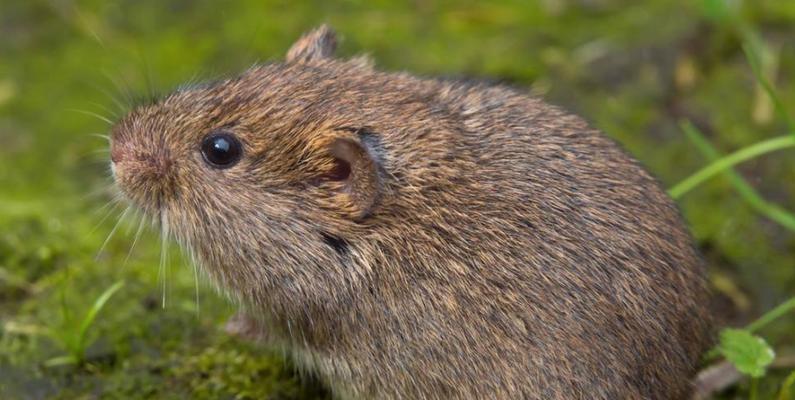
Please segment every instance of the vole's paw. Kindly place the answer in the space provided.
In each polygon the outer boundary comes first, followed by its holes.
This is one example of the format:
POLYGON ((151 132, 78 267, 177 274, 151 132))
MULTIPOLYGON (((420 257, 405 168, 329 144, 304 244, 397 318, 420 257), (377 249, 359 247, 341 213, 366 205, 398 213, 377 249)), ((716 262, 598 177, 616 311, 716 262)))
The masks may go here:
POLYGON ((226 322, 224 328, 225 332, 240 339, 255 342, 262 341, 266 335, 259 321, 243 312, 238 312, 226 322))

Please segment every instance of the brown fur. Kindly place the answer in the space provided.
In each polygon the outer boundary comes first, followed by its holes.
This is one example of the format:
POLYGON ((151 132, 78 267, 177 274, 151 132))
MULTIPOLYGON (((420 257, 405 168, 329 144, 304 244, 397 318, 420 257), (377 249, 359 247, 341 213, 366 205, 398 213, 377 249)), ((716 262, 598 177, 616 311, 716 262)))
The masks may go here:
POLYGON ((239 77, 206 86, 180 90, 153 104, 136 108, 114 127, 112 149, 116 181, 129 199, 162 222, 197 258, 214 281, 244 304, 256 321, 239 325, 291 353, 301 365, 319 374, 340 398, 656 399, 685 397, 697 361, 707 342, 704 268, 675 207, 655 180, 610 140, 575 116, 508 88, 422 79, 405 74, 377 72, 364 60, 333 60, 334 33, 324 26, 296 42, 286 62, 254 67, 239 77), (232 168, 221 170, 205 166, 198 149, 203 137, 220 128, 236 134, 244 144, 244 158, 232 168))

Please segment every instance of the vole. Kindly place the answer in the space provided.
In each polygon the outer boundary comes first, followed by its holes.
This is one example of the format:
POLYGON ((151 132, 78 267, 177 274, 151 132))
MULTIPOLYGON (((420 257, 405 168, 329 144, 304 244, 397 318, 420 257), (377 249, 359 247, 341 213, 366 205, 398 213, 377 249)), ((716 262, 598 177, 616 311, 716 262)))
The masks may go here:
POLYGON ((579 118, 513 89, 483 84, 418 78, 405 73, 379 72, 366 58, 334 59, 335 33, 324 25, 298 39, 282 62, 256 66, 237 77, 178 90, 153 103, 137 106, 112 128, 111 161, 117 185, 129 200, 157 220, 196 258, 211 279, 246 307, 244 325, 269 344, 286 350, 300 366, 316 373, 339 399, 663 399, 688 397, 692 373, 710 337, 706 307, 705 268, 675 206, 655 179, 611 140, 579 118))

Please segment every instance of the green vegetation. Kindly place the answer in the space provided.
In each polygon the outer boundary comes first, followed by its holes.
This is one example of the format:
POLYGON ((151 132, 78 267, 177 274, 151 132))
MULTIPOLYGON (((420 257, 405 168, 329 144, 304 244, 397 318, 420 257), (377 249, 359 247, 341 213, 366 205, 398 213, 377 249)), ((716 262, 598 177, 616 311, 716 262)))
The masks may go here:
POLYGON ((65 318, 65 326, 51 327, 48 331, 50 337, 61 344, 64 349, 68 351, 68 355, 53 358, 45 362, 44 365, 50 367, 68 364, 83 364, 86 360, 86 349, 90 345, 94 338, 89 339, 90 328, 99 313, 113 294, 123 287, 123 282, 117 282, 100 295, 95 301, 86 315, 81 321, 79 326, 74 326, 69 317, 71 313, 69 308, 64 301, 62 304, 62 314, 65 318))
POLYGON ((288 398, 324 398, 317 384, 296 375, 281 356, 229 337, 221 328, 234 309, 205 282, 198 282, 189 261, 115 200, 107 172, 107 126, 138 99, 166 92, 182 83, 230 75, 256 62, 278 59, 302 31, 326 21, 342 33, 341 53, 346 56, 368 51, 381 69, 410 71, 429 76, 467 76, 492 79, 528 90, 581 115, 625 146, 672 190, 710 266, 717 319, 725 328, 714 351, 705 356, 705 365, 724 357, 747 375, 716 398, 794 398, 795 332, 795 155, 795 2, 778 0, 703 0, 689 1, 557 0, 482 2, 294 2, 247 0, 233 2, 195 1, 7 0, 0 2, 0 302, 0 398, 288 398))

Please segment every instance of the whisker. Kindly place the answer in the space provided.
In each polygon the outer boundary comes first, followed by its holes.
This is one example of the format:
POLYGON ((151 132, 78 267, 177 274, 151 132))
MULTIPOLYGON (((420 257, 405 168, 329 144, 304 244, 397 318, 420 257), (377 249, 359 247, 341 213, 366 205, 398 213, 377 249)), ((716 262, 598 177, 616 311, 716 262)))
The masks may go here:
POLYGON ((78 109, 67 109, 67 111, 75 112, 95 117, 107 123, 107 124, 111 126, 115 123, 108 118, 97 113, 90 111, 78 109))
POLYGON ((112 213, 116 211, 120 203, 117 199, 111 199, 102 207, 96 212, 103 212, 101 211, 109 206, 113 206, 105 212, 100 220, 88 233, 91 234, 99 228, 112 213))
POLYGON ((196 314, 197 318, 199 318, 201 314, 200 313, 201 308, 199 284, 198 271, 197 267, 194 265, 193 269, 194 273, 195 296, 196 308, 196 314))
POLYGON ((154 89, 155 85, 153 79, 153 72, 145 54, 144 54, 139 57, 144 71, 144 79, 146 87, 147 96, 151 99, 155 97, 155 93, 154 89))
POLYGON ((110 149, 106 148, 101 148, 103 149, 97 149, 90 151, 87 155, 108 154, 110 153, 110 149))
POLYGON ((165 288, 163 283, 164 277, 163 278, 164 273, 163 271, 165 262, 164 255, 164 251, 165 241, 163 236, 161 232, 160 249, 160 256, 158 270, 158 278, 159 286, 161 286, 162 308, 165 309, 166 303, 166 299, 165 288))
MULTIPOLYGON (((96 188, 81 196, 77 199, 81 202, 86 202, 97 198, 104 195, 108 195, 113 194, 113 188, 106 186, 103 186, 96 188)), ((101 212, 103 210, 112 202, 118 200, 114 198, 110 198, 101 208, 95 211, 95 213, 101 212)))
POLYGON ((96 255, 95 260, 97 260, 104 250, 106 246, 118 228, 122 223, 129 212, 130 212, 131 208, 129 205, 125 210, 119 218, 117 222, 106 238, 96 255))
POLYGON ((130 105, 136 104, 136 94, 129 82, 125 78, 123 74, 118 75, 118 80, 114 80, 109 74, 108 79, 114 84, 116 88, 123 97, 124 95, 124 100, 130 105))
POLYGON ((106 134, 92 133, 90 133, 86 135, 88 136, 95 137, 103 139, 110 143, 111 141, 110 135, 106 134))
POLYGON ((104 176, 98 177, 98 184, 91 190, 80 196, 78 200, 84 203, 93 202, 102 198, 103 206, 94 212, 94 215, 106 207, 107 204, 112 202, 116 203, 125 201, 125 199, 118 187, 115 186, 112 177, 102 175, 104 176))
POLYGON ((107 48, 105 44, 98 34, 94 30, 90 28, 88 24, 84 24, 86 28, 89 32, 92 37, 100 44, 100 46, 107 50, 107 48))
POLYGON ((118 112, 113 110, 107 106, 101 103, 94 102, 90 102, 88 103, 99 108, 115 119, 118 119, 119 115, 119 113, 118 112))
MULTIPOLYGON (((171 263, 168 242, 166 244, 165 251, 166 257, 164 281, 164 297, 169 291, 169 279, 171 268, 171 263)), ((164 310, 166 305, 164 300, 164 310)))
POLYGON ((144 225, 145 220, 143 216, 141 216, 134 238, 134 239, 126 257, 125 258, 122 265, 122 268, 125 268, 126 265, 131 256, 136 245, 142 233, 145 223, 144 225))
POLYGON ((82 152, 77 156, 80 161, 105 161, 110 162, 109 157, 110 150, 106 148, 101 149, 95 149, 82 152))
MULTIPOLYGON (((99 85, 94 82, 88 82, 92 87, 100 92, 110 99, 113 102, 117 109, 117 115, 126 113, 129 108, 131 103, 124 103, 122 98, 118 95, 114 94, 106 88, 99 85)), ((111 82, 118 91, 118 86, 113 80, 108 72, 103 70, 102 72, 103 76, 111 82)))
POLYGON ((192 250, 190 254, 192 268, 193 268, 194 277, 195 297, 196 307, 197 319, 200 315, 200 295, 199 286, 198 267, 194 256, 192 250))
POLYGON ((123 78, 119 78, 122 82, 117 81, 108 71, 104 70, 101 72, 105 78, 113 85, 119 96, 114 96, 109 93, 116 104, 122 113, 126 112, 125 110, 129 109, 135 103, 134 96, 129 84, 123 78))
POLYGON ((161 235, 161 242, 160 263, 158 272, 158 276, 162 281, 162 308, 165 309, 167 302, 167 271, 165 270, 167 261, 168 231, 168 227, 165 215, 164 216, 165 211, 161 211, 160 215, 161 235))

